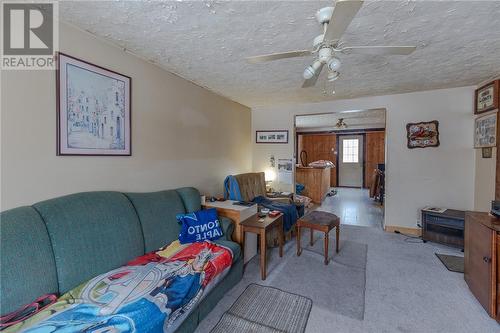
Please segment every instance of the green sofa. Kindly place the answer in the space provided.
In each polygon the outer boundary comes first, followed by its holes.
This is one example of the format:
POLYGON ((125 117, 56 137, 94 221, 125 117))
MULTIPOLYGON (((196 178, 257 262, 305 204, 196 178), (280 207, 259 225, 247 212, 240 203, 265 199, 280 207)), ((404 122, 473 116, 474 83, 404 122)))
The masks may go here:
MULTIPOLYGON (((154 250, 177 239, 180 228, 175 214, 191 212, 201 209, 200 194, 196 188, 179 188, 179 189, 148 193, 95 192, 78 193, 37 203, 32 206, 26 206, 0 212, 0 307, 1 315, 11 312, 32 301, 43 294, 56 293, 61 295, 82 283, 98 275, 120 267, 132 259, 154 250)), ((179 332, 192 332, 223 296, 229 290, 241 280, 243 272, 243 261, 239 245, 231 241, 233 226, 229 219, 220 218, 225 236, 215 242, 230 248, 233 253, 233 263, 229 272, 220 283, 207 294, 178 329, 179 332)))

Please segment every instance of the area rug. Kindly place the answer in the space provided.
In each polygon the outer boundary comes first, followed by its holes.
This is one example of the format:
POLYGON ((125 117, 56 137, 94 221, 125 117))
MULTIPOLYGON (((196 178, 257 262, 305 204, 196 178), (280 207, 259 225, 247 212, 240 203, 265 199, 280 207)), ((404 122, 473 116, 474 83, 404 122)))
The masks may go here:
MULTIPOLYGON (((324 266, 323 233, 315 232, 315 240, 313 246, 309 246, 309 231, 305 232, 302 238, 302 255, 298 257, 294 254, 279 271, 278 277, 283 286, 287 286, 287 290, 300 290, 301 294, 314 300, 315 306, 326 309, 357 320, 363 320, 365 307, 366 267, 368 246, 365 244, 341 239, 339 253, 335 253, 335 233, 332 229, 329 242, 329 264, 324 266), (300 274, 295 273, 300 270, 300 274)), ((294 253, 297 247, 293 246, 294 253)))
POLYGON ((435 254, 445 266, 449 271, 460 273, 464 273, 464 258, 460 256, 448 255, 435 253, 435 254))
POLYGON ((222 317, 216 326, 212 329, 211 333, 232 333, 236 332, 241 333, 261 332, 278 333, 304 333, 312 306, 312 300, 299 295, 283 291, 273 287, 263 286, 255 284, 250 284, 230 308, 222 317))

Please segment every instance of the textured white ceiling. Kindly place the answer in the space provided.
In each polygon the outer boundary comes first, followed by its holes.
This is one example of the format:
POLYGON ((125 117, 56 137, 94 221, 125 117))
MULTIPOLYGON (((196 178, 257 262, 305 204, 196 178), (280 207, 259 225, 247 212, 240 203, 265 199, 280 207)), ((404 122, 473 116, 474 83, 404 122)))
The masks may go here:
POLYGON ((282 60, 264 64, 252 65, 246 63, 243 57, 268 53, 310 48, 313 38, 322 31, 314 18, 315 10, 328 5, 332 5, 332 1, 302 1, 104 1, 64 2, 60 4, 61 19, 111 41, 159 64, 166 69, 209 89, 251 107, 283 103, 309 102, 472 85, 500 73, 500 2, 446 1, 375 1, 365 3, 349 27, 342 40, 347 45, 417 45, 417 50, 410 56, 339 55, 343 65, 341 78, 335 84, 336 95, 324 94, 325 76, 321 76, 316 87, 301 89, 303 69, 313 60, 309 57, 282 60))
POLYGON ((344 130, 376 128, 385 128, 385 121, 386 109, 372 109, 370 110, 356 110, 340 112, 308 115, 297 116, 295 119, 295 124, 298 131, 322 131, 339 130, 334 126, 340 118, 343 118, 348 127, 344 130))

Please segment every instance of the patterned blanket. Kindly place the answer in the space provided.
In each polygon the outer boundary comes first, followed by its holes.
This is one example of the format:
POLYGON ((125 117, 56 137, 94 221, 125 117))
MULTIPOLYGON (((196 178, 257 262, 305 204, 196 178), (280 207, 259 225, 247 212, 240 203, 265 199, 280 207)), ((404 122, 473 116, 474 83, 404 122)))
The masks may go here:
POLYGON ((228 272, 232 262, 232 254, 229 249, 208 241, 182 245, 176 240, 166 248, 138 257, 124 266, 96 277, 65 294, 55 303, 46 309, 23 322, 9 328, 3 332, 23 331, 27 332, 171 332, 175 331, 205 294, 228 272))

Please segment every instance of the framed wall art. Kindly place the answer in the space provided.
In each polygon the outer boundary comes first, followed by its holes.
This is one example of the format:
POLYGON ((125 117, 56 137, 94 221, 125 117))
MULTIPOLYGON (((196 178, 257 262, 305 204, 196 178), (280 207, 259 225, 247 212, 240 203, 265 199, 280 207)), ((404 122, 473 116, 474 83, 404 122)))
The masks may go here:
POLYGON ((475 120, 474 133, 474 148, 482 148, 495 147, 497 143, 497 112, 493 112, 476 118, 475 120))
POLYGON ((482 148, 482 158, 492 158, 492 147, 488 147, 486 148, 482 148))
POLYGON ((269 130, 265 131, 256 131, 256 143, 263 143, 280 144, 284 144, 288 143, 288 130, 269 130))
POLYGON ((88 155, 131 156, 131 78, 121 74, 62 53, 58 53, 58 66, 56 74, 57 108, 57 155, 88 155))
POLYGON ((475 92, 475 109, 474 113, 479 114, 493 110, 498 109, 499 105, 499 87, 500 83, 499 79, 489 83, 479 88, 475 92))
POLYGON ((407 133, 407 146, 409 149, 418 148, 437 147, 440 145, 439 134, 439 122, 435 120, 428 122, 410 123, 406 125, 407 133))

